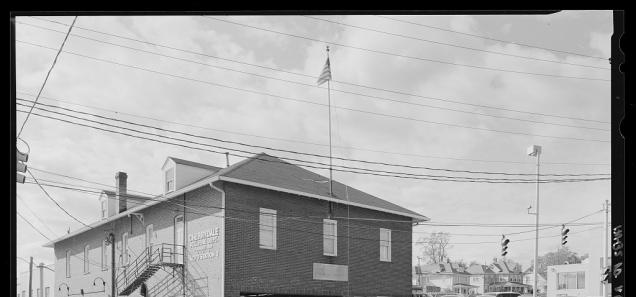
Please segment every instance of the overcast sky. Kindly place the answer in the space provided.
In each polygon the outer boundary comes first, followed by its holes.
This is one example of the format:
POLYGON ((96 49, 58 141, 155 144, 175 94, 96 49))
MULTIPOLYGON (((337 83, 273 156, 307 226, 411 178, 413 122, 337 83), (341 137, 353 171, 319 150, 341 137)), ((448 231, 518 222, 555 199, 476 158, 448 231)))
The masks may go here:
MULTIPOLYGON (((439 28, 443 30, 372 16, 316 16, 341 25, 301 16, 217 16, 213 19, 199 16, 78 17, 64 50, 92 58, 62 52, 38 102, 164 128, 251 144, 328 155, 328 108, 326 85, 314 87, 326 59, 325 45, 331 43, 332 106, 333 154, 340 157, 459 170, 534 173, 536 158, 525 155, 528 145, 542 145, 541 171, 545 173, 610 173, 610 77, 609 64, 612 17, 611 11, 576 11, 543 16, 396 16, 392 18, 439 28), (255 27, 311 38, 304 39, 253 28, 255 27), (369 28, 412 38, 373 32, 369 28), (507 41, 537 46, 527 48, 507 41), (94 31, 118 35, 127 39, 101 34, 94 31), (491 37, 486 40, 468 34, 491 37), (351 84, 393 91, 389 92, 351 84)), ((115 171, 127 172, 129 189, 155 194, 162 192, 161 166, 168 155, 221 167, 225 166, 225 156, 91 129, 31 115, 21 136, 30 145, 29 168, 45 170, 113 186, 115 171)), ((382 177, 336 172, 333 178, 429 217, 433 222, 470 223, 534 224, 535 217, 527 214, 527 207, 535 202, 536 184, 462 183, 382 177)), ((19 98, 34 99, 57 52, 33 44, 58 49, 69 26, 21 16, 16 23, 17 90, 19 98)), ((600 210, 604 201, 610 198, 610 181, 541 184, 541 223, 563 223, 600 210)), ((441 231, 451 233, 450 259, 486 262, 499 255, 501 234, 530 230, 534 228, 454 227, 416 226, 413 240, 441 231)), ((46 235, 53 239, 82 226, 54 205, 35 184, 17 184, 17 210, 46 235)), ((48 187, 47 192, 72 214, 84 222, 95 222, 99 216, 97 196, 48 187)), ((41 246, 48 241, 17 217, 17 256, 53 263, 53 250, 41 246)), ((602 229, 595 226, 572 226, 568 245, 580 254, 602 249, 602 229)), ((509 258, 530 265, 535 242, 531 233, 510 235, 509 258)), ((437 171, 411 170, 334 161, 334 164, 422 174, 472 176, 476 175, 437 171)), ((33 170, 36 178, 78 185, 106 188, 33 170)), ((557 249, 561 239, 554 237, 540 240, 540 254, 557 249)), ((602 212, 578 222, 603 222, 602 212)), ((255 153, 262 151, 279 156, 294 156, 279 152, 241 147, 255 153)), ((44 17, 68 25, 74 17, 44 17)), ((559 235, 560 227, 540 232, 542 236, 559 235)), ((18 259, 18 272, 29 267, 18 259)), ((18 129, 26 116, 18 112, 18 129)), ((414 264, 421 247, 414 245, 414 264)), ((173 136, 155 129, 141 130, 173 136)), ((299 157, 327 163, 326 159, 299 157)), ((326 170, 310 169, 326 176, 326 170)), ((241 160, 231 157, 232 164, 241 160)))

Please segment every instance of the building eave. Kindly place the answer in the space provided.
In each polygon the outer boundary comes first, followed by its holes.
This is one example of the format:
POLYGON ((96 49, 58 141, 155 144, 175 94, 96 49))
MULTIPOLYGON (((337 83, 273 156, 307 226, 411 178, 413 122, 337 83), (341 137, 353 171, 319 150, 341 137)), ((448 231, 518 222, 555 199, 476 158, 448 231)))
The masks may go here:
POLYGON ((260 183, 245 180, 222 176, 220 176, 218 180, 234 183, 267 189, 296 195, 309 197, 338 203, 353 206, 374 210, 389 213, 403 216, 412 218, 413 222, 417 222, 430 221, 428 217, 392 210, 387 209, 349 201, 334 198, 321 195, 318 195, 300 191, 283 188, 260 183))
POLYGON ((157 204, 161 203, 190 191, 207 185, 219 179, 217 175, 213 175, 175 191, 160 196, 156 196, 148 199, 154 199, 147 203, 136 206, 116 215, 109 217, 106 219, 95 222, 70 233, 56 239, 49 241, 42 246, 52 248, 54 244, 87 231, 93 229, 111 222, 135 212, 142 210, 157 204))

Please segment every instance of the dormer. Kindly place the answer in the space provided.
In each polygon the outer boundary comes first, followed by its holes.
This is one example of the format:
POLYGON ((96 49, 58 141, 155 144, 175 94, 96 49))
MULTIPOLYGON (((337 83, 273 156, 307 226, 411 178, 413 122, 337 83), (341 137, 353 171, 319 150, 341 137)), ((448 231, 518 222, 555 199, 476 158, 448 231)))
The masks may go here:
POLYGON ((210 175, 221 169, 221 168, 176 158, 172 157, 168 157, 162 166, 163 178, 163 183, 164 195, 180 189, 194 182, 210 175))

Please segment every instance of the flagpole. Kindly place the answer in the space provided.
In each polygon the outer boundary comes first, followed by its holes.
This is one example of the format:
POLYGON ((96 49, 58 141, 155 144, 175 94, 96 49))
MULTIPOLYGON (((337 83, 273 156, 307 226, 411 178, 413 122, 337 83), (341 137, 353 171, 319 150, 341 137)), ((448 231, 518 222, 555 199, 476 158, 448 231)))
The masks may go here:
MULTIPOLYGON (((331 123, 331 119, 330 88, 330 80, 331 79, 327 80, 328 90, 328 98, 329 120, 329 188, 330 196, 333 196, 332 183, 332 150, 331 123)), ((326 46, 326 50, 329 61, 329 46, 326 46)))

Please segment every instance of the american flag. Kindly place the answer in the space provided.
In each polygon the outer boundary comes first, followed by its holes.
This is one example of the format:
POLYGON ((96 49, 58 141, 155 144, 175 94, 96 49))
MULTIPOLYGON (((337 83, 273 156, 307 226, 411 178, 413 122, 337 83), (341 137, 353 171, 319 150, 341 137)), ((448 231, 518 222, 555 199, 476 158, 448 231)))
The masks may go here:
POLYGON ((331 80, 331 75, 329 58, 327 58, 325 65, 318 79, 317 84, 318 85, 320 85, 327 81, 331 80))

